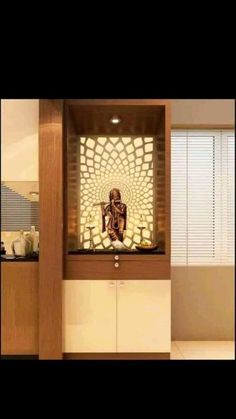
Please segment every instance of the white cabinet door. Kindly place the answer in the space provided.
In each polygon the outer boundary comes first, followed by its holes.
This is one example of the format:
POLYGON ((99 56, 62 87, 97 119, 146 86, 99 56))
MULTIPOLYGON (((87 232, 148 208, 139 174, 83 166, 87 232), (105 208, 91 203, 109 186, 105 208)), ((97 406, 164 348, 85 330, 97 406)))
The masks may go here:
POLYGON ((68 353, 77 352, 116 352, 116 281, 102 280, 63 280, 63 351, 68 353))
POLYGON ((170 313, 171 295, 170 280, 126 280, 122 281, 117 281, 117 352, 170 352, 171 336, 170 313))

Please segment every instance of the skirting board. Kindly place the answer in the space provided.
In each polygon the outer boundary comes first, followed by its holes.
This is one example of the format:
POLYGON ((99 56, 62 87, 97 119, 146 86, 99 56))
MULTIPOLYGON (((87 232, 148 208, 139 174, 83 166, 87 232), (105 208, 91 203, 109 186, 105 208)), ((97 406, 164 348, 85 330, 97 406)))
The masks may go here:
POLYGON ((164 353, 64 353, 63 355, 63 359, 66 360, 170 360, 170 354, 171 353, 168 352, 164 353))

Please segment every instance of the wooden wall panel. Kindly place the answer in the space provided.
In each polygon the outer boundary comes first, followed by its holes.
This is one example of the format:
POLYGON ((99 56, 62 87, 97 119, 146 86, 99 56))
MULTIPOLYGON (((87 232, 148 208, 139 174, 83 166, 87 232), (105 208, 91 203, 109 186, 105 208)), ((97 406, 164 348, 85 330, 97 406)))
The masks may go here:
POLYGON ((79 214, 78 198, 79 194, 78 169, 79 162, 78 159, 78 138, 71 114, 68 107, 65 107, 65 127, 64 150, 64 189, 64 212, 65 216, 64 241, 65 243, 64 250, 65 255, 70 250, 74 250, 78 248, 78 220, 80 219, 79 214))
POLYGON ((39 107, 39 185, 40 207, 40 247, 39 270, 39 359, 62 359, 62 290, 63 268, 63 100, 40 100, 39 107))
POLYGON ((170 104, 168 101, 165 108, 165 210, 166 214, 165 215, 165 232, 166 238, 165 240, 166 254, 169 259, 169 263, 171 263, 171 205, 171 111, 170 104))
POLYGON ((3 262, 1 265, 1 355, 38 355, 38 262, 3 262))

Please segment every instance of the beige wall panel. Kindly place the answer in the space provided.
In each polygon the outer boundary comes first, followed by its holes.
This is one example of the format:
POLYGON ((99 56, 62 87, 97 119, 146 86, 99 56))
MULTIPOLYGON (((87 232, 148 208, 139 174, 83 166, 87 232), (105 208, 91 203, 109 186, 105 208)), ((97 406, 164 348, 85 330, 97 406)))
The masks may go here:
POLYGON ((196 125, 217 125, 215 126, 223 125, 234 125, 235 121, 235 101, 230 99, 184 99, 180 100, 171 100, 171 125, 184 125, 189 124, 196 125))
POLYGON ((234 300, 235 296, 234 283, 234 268, 230 266, 221 267, 216 266, 202 267, 171 267, 172 289, 172 340, 234 340, 234 300))

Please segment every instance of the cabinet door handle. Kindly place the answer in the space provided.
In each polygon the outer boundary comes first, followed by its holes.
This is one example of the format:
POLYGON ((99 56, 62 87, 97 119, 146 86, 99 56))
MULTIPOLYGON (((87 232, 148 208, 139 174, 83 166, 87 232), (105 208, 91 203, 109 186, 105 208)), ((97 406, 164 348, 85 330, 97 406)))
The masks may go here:
POLYGON ((118 268, 119 267, 119 263, 117 261, 114 265, 115 268, 118 268))
POLYGON ((120 281, 120 286, 124 286, 125 284, 125 282, 124 281, 120 281))
POLYGON ((109 285, 110 287, 114 287, 115 285, 115 281, 109 281, 109 285))

